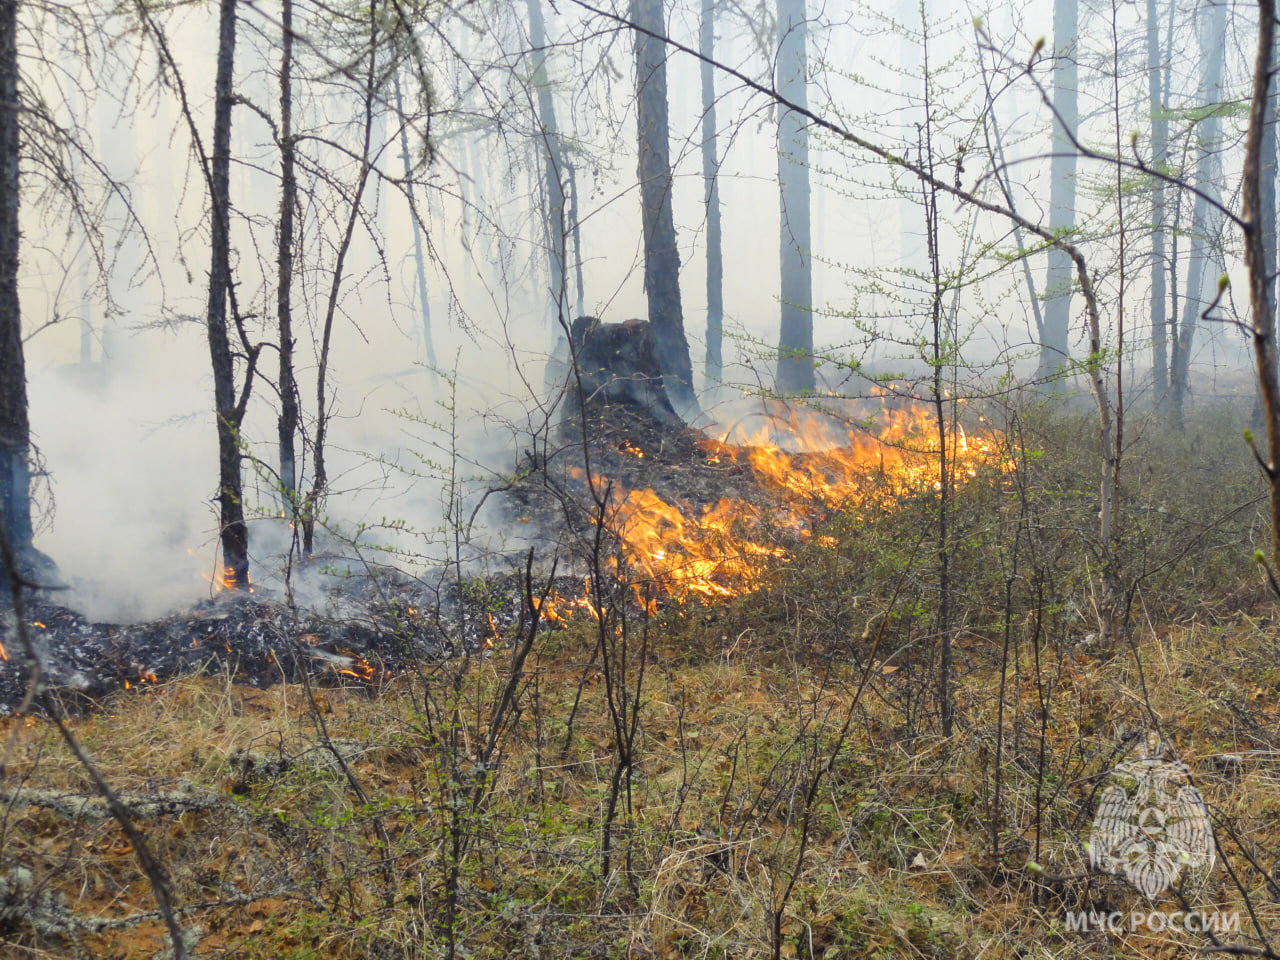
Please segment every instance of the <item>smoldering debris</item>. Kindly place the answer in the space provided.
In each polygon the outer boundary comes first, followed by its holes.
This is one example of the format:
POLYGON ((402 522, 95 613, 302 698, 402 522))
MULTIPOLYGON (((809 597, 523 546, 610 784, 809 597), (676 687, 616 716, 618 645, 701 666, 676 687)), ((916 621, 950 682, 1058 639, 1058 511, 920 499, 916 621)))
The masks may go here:
MULTIPOLYGON (((281 597, 225 593, 166 618, 135 624, 95 623, 46 594, 29 599, 26 610, 29 634, 41 662, 43 687, 60 710, 70 715, 94 710, 104 696, 123 689, 144 693, 158 685, 200 672, 225 672, 236 682, 259 686, 301 681, 304 674, 315 684, 377 684, 442 659, 486 651, 513 637, 530 616, 520 576, 512 574, 486 579, 428 584, 397 573, 348 579, 325 611, 294 609, 281 597)), ((0 715, 9 715, 21 706, 32 675, 10 614, 0 661, 0 715)))

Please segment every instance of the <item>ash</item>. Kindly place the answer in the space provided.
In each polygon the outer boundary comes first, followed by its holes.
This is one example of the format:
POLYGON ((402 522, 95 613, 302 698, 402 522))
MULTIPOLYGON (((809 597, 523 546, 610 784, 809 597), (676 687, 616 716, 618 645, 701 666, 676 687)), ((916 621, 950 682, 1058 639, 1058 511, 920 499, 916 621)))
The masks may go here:
MULTIPOLYGON (((225 593, 159 620, 135 624, 98 623, 59 603, 58 593, 39 593, 26 598, 26 626, 42 667, 42 684, 59 710, 70 716, 95 710, 104 696, 123 689, 144 693, 158 684, 203 672, 227 673, 233 681, 258 686, 300 681, 304 674, 316 683, 376 684, 442 659, 486 651, 513 636, 529 616, 520 579, 515 573, 488 579, 430 584, 396 572, 348 579, 330 591, 325 613, 292 607, 282 597, 225 593)), ((32 675, 10 611, 2 638, 5 659, 0 660, 0 716, 11 715, 23 703, 32 675)))

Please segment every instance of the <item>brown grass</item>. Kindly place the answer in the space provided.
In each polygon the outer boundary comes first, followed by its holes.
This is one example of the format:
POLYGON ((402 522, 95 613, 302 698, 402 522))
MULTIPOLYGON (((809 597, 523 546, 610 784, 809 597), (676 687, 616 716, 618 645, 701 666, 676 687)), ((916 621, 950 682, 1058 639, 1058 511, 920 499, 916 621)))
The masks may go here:
MULTIPOLYGON (((631 817, 621 817, 613 875, 597 875, 601 819, 613 748, 587 641, 572 631, 549 637, 535 663, 521 721, 505 746, 492 795, 467 827, 475 837, 462 869, 458 942, 468 956, 768 957, 771 909, 783 907, 781 955, 798 957, 1168 955, 1207 943, 1188 934, 1093 936, 1063 931, 1063 911, 1135 904, 1120 882, 1085 875, 1081 841, 1095 781, 1112 764, 1116 731, 1144 728, 1148 698, 1223 823, 1218 839, 1269 935, 1280 934, 1280 894, 1245 860, 1244 849, 1270 869, 1280 848, 1279 661, 1271 630, 1244 619, 1230 626, 1173 629, 1144 635, 1133 651, 1103 660, 1086 648, 1046 648, 1041 672, 1051 695, 1045 780, 1038 776, 1038 697, 1026 646, 1009 668, 1002 742, 1001 860, 990 859, 998 677, 990 649, 975 649, 959 695, 965 731, 950 744, 925 734, 903 739, 898 670, 874 668, 848 737, 816 794, 807 853, 799 859, 804 790, 830 750, 860 676, 852 657, 744 641, 732 652, 650 664, 631 817), (1223 770, 1212 758, 1226 752, 1244 757, 1240 771, 1223 770), (582 702, 572 732, 565 725, 583 676, 582 702), (787 903, 778 900, 798 863, 799 873, 787 903)), ((330 736, 341 743, 371 803, 362 806, 323 750, 305 692, 291 685, 258 690, 203 676, 117 697, 72 729, 122 795, 184 790, 223 798, 215 808, 140 823, 167 868, 187 925, 201 928, 198 956, 231 958, 438 956, 441 868, 447 849, 443 766, 422 711, 423 698, 441 695, 432 677, 401 680, 380 691, 325 689, 316 698, 330 736), (382 851, 374 819, 384 826, 393 849, 382 851), (239 759, 247 750, 259 759, 252 771, 239 759)), ((21 864, 85 928, 59 937, 10 921, 4 956, 152 958, 165 947, 150 891, 117 824, 17 802, 4 809, 4 869, 21 864)), ((85 777, 46 723, 6 719, 2 733, 21 728, 3 787, 92 793, 85 777)), ((501 652, 473 664, 462 685, 464 743, 480 738, 503 663, 501 652)), ((1220 866, 1198 902, 1242 911, 1242 898, 1220 866)))

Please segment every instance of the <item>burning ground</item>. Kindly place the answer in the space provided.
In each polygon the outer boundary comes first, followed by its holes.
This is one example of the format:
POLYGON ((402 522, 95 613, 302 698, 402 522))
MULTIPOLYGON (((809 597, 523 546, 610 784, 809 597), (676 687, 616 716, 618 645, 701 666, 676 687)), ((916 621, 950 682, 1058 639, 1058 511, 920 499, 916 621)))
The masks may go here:
MULTIPOLYGON (((615 408, 588 448, 567 444, 507 492, 512 518, 539 531, 543 554, 564 551, 576 572, 552 583, 546 597, 525 598, 520 576, 418 579, 383 569, 348 578, 328 577, 327 613, 297 609, 279 596, 219 594, 185 612, 143 624, 93 623, 58 602, 58 592, 40 593, 29 606, 28 624, 42 664, 44 683, 68 711, 91 708, 98 698, 117 689, 135 689, 202 671, 229 672, 237 681, 261 686, 298 680, 302 671, 322 681, 345 677, 373 683, 410 671, 417 663, 479 649, 514 631, 536 604, 553 627, 592 611, 593 547, 611 579, 629 584, 640 604, 723 601, 752 591, 834 514, 891 509, 899 500, 936 490, 938 434, 926 408, 873 402, 828 402, 821 410, 754 402, 706 431, 673 430, 615 408), (597 543, 593 531, 602 526, 607 538, 597 543)), ((973 442, 954 424, 947 435, 961 483, 983 470, 999 472, 998 436, 990 430, 973 442)), ((0 710, 14 710, 25 696, 28 674, 21 651, 0 648, 0 710)))
POLYGON ((812 539, 814 531, 835 515, 891 511, 900 501, 939 490, 939 451, 945 436, 950 486, 966 483, 983 471, 994 476, 1006 469, 1000 434, 975 417, 980 433, 971 440, 960 423, 946 423, 941 434, 927 406, 878 398, 867 401, 828 401, 800 407, 767 401, 750 401, 702 431, 675 431, 616 409, 597 424, 585 457, 582 444, 569 444, 552 457, 530 458, 538 467, 513 493, 519 521, 540 524, 546 541, 561 543, 581 560, 597 546, 593 529, 605 528, 617 553, 610 561, 618 575, 656 595, 682 601, 694 596, 715 601, 752 592, 774 560, 785 562, 793 546, 812 539))

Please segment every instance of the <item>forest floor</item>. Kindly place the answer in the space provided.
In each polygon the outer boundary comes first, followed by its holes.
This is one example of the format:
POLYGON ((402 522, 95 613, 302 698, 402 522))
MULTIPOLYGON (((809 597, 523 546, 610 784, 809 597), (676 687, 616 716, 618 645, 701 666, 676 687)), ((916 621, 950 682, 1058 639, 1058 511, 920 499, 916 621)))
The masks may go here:
MULTIPOLYGON (((1019 471, 975 477, 952 506, 953 528, 965 531, 952 553, 955 732, 941 733, 934 497, 831 512, 733 600, 653 603, 626 584, 602 620, 582 610, 529 636, 526 618, 496 617, 487 640, 393 671, 252 685, 220 661, 193 675, 142 683, 95 698, 63 723, 117 794, 163 870, 190 956, 205 958, 597 957, 601 958, 1178 957, 1217 947, 1265 951, 1280 948, 1280 635, 1251 555, 1264 506, 1240 434, 1211 418, 1144 460, 1134 447, 1125 559, 1133 583, 1126 636, 1109 643, 1095 636, 1096 571, 1086 547, 1093 504, 1087 424, 1023 422, 1019 471), (1127 880, 1090 869, 1088 843, 1113 767, 1136 757, 1154 725, 1205 798, 1216 838, 1215 865, 1148 901, 1127 880)), ((171 957, 167 928, 134 848, 52 720, 30 714, 0 719, 0 958, 171 957)), ((475 595, 496 597, 493 583, 474 582, 475 595)))

